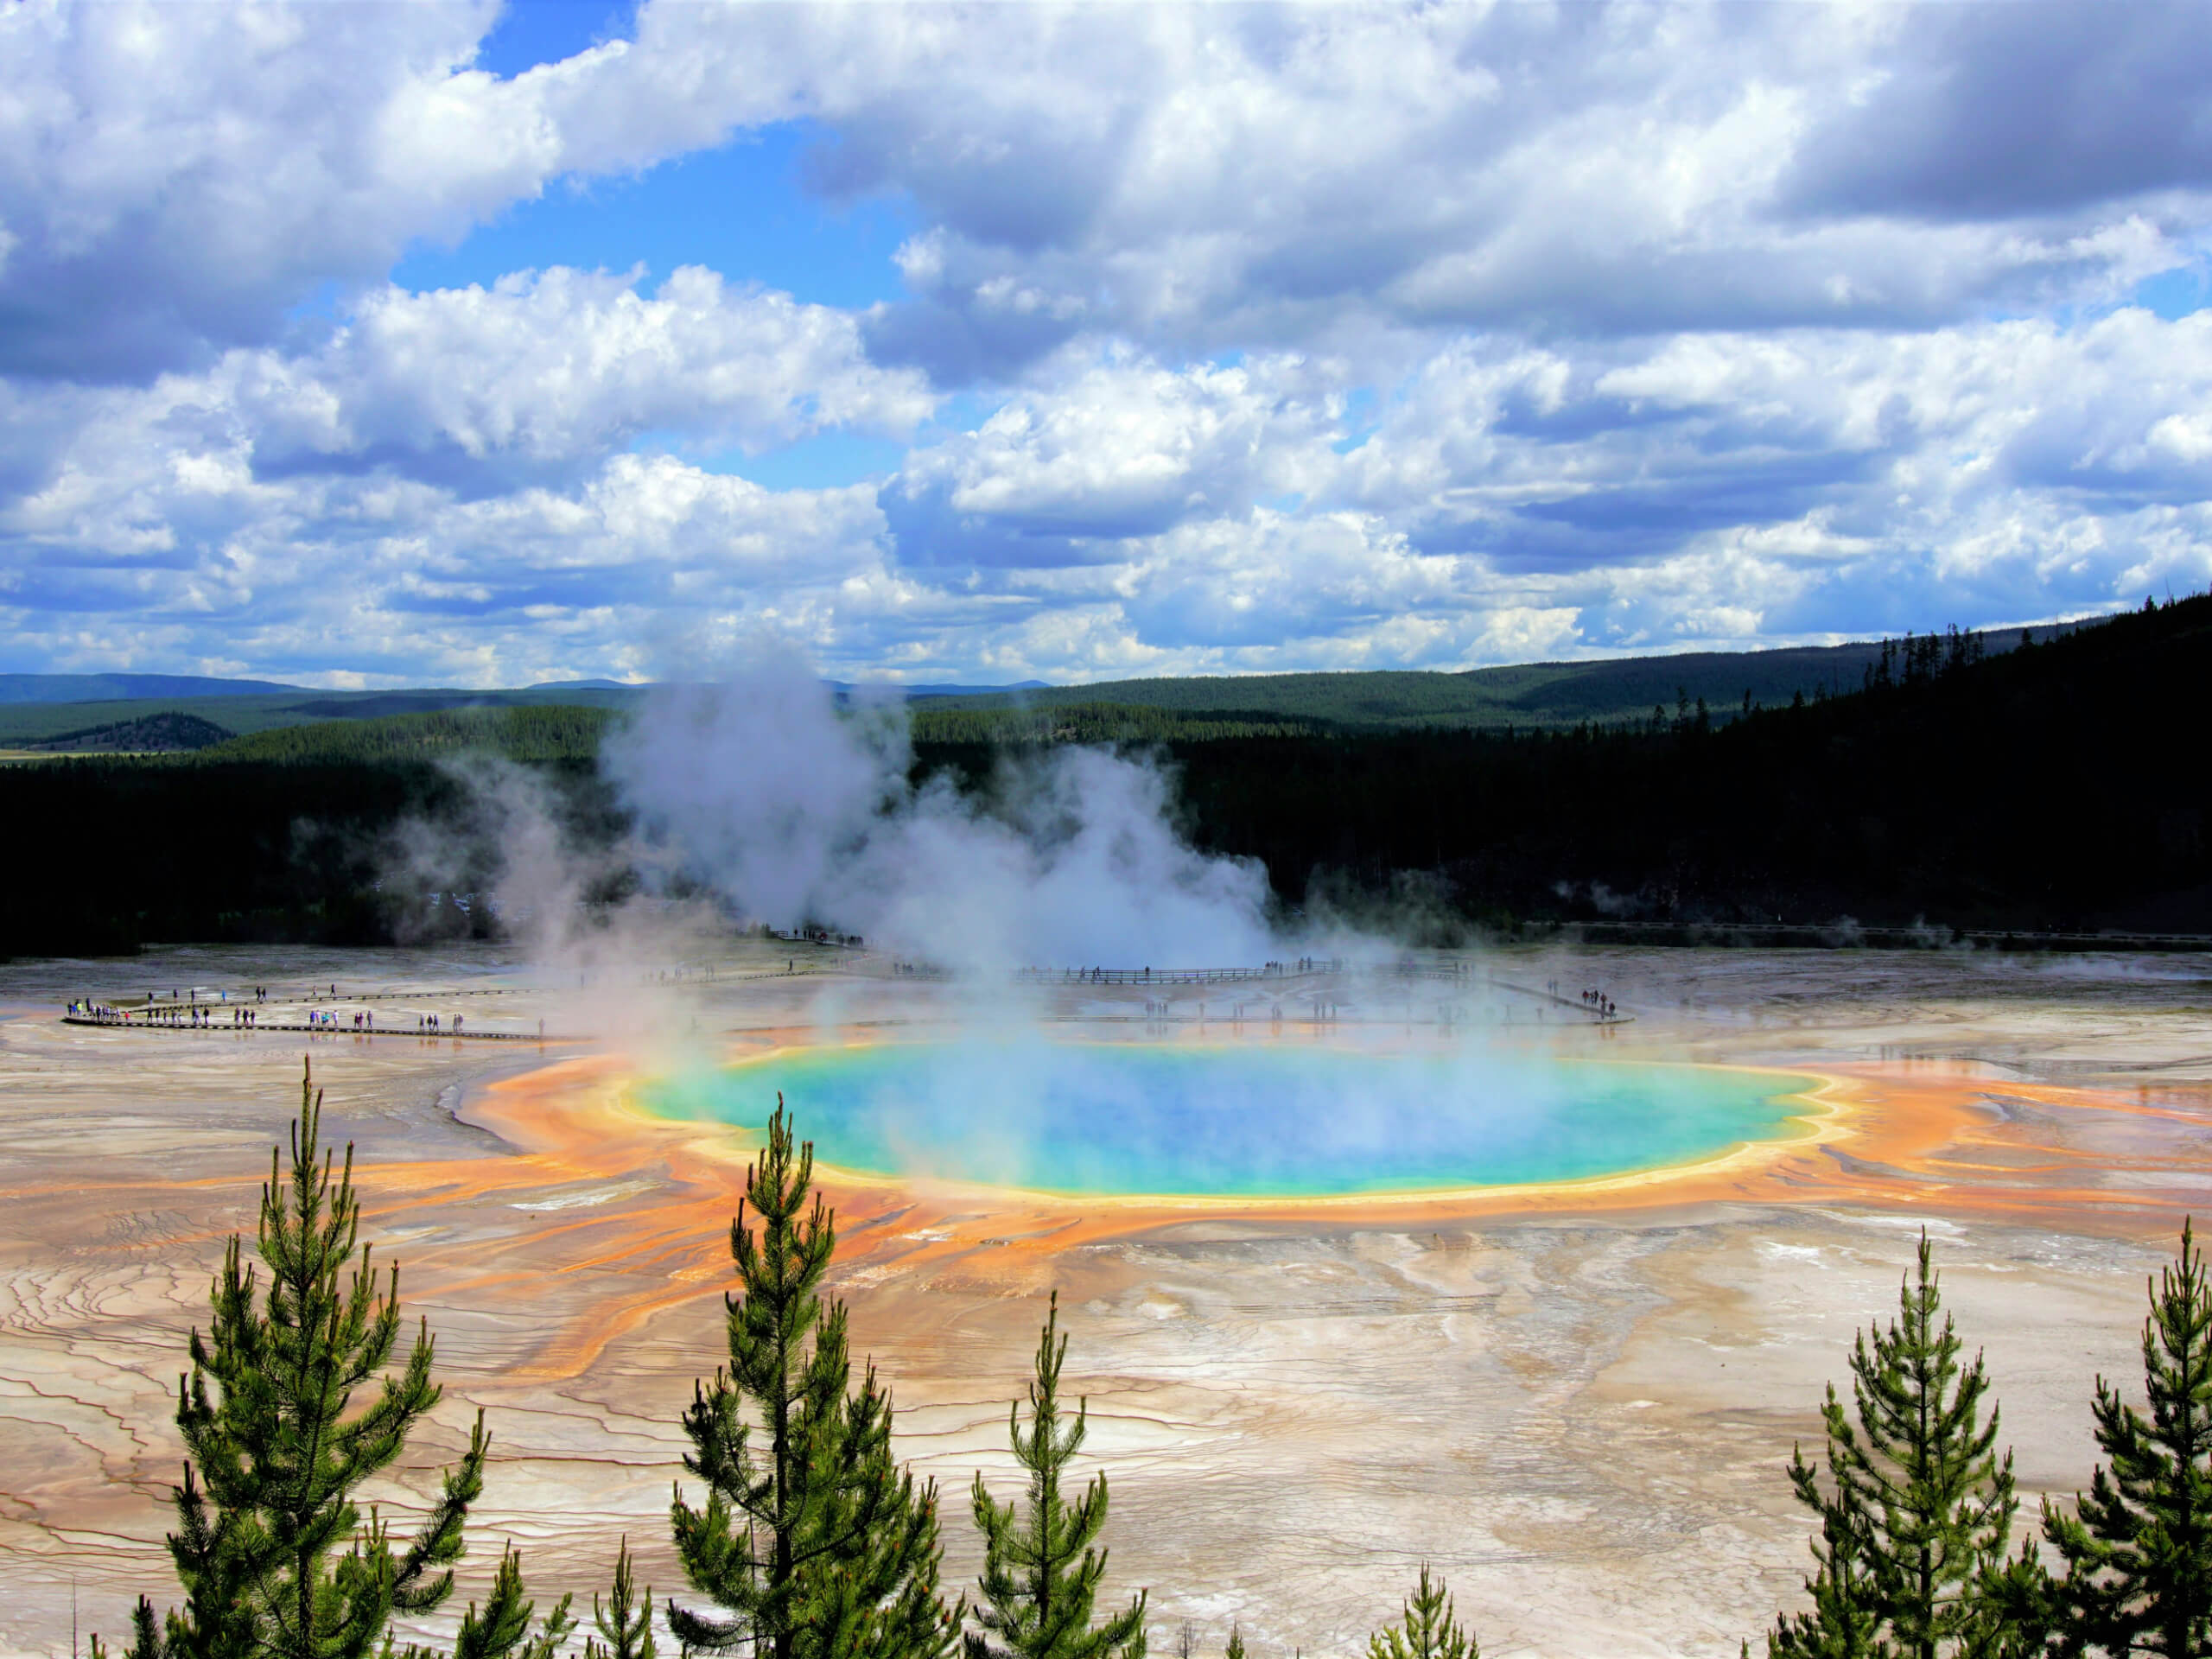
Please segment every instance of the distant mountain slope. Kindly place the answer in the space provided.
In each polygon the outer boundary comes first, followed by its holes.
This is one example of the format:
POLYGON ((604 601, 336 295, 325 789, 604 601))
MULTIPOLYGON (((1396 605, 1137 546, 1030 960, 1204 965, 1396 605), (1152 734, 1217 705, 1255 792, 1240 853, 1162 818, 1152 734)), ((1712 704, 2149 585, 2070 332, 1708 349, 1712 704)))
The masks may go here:
POLYGON ((988 686, 949 683, 928 683, 901 686, 876 683, 824 682, 842 701, 857 691, 886 696, 902 691, 907 701, 977 696, 1002 696, 1009 693, 1022 694, 1051 689, 1046 682, 1032 680, 999 686, 988 686))
POLYGON ((29 747, 52 741, 93 724, 125 721, 168 714, 189 715, 244 734, 329 720, 361 720, 468 709, 582 707, 610 710, 631 707, 643 696, 645 688, 601 689, 582 687, 567 690, 501 690, 432 689, 390 691, 320 691, 301 688, 245 696, 142 699, 92 703, 0 703, 0 747, 29 747))
MULTIPOLYGON (((1673 715, 1679 702, 1705 702, 1717 719, 1740 713, 1745 696, 1760 707, 1786 705, 1794 696, 1856 691, 1883 650, 1878 642, 1832 647, 1699 653, 1513 665, 1458 672, 1381 671, 1136 679, 1059 687, 1033 680, 999 688, 948 683, 893 687, 824 681, 842 702, 858 693, 903 691, 907 701, 935 711, 1096 709, 1109 705, 1236 721, 1290 721, 1372 730, 1433 727, 1539 729, 1648 718, 1656 706, 1673 715)), ((471 709, 577 707, 612 710, 636 707, 654 688, 601 680, 551 683, 520 689, 411 688, 346 692, 169 675, 35 676, 0 676, 0 747, 35 746, 92 726, 178 713, 244 734, 322 721, 372 719, 471 709)), ((2018 630, 1985 636, 1992 654, 2017 646, 2018 630)), ((2038 631, 2046 639, 2077 625, 2038 631)))
POLYGON ((191 715, 166 712, 61 734, 31 747, 53 753, 176 753, 206 749, 232 739, 235 734, 221 726, 191 715))
MULTIPOLYGON (((1649 716, 1656 705, 1673 715, 1679 700, 1704 701, 1717 716, 1739 710, 1746 694, 1759 706, 1786 704, 1798 693, 1836 695, 1858 690, 1884 648, 1877 642, 1747 652, 1713 652, 1514 665, 1457 672, 1382 671, 1138 679, 1052 688, 1026 693, 1017 701, 1032 709, 1115 703, 1185 713, 1258 715, 1368 728, 1446 726, 1543 728, 1649 716)), ((981 709, 1006 707, 1018 699, 1000 696, 950 699, 940 707, 981 709)), ((1986 636, 1986 649, 1996 653, 2018 645, 2018 631, 1986 636)))
POLYGON ((219 696, 302 691, 303 688, 269 681, 156 674, 116 673, 84 675, 0 674, 0 704, 51 704, 122 700, 219 696))

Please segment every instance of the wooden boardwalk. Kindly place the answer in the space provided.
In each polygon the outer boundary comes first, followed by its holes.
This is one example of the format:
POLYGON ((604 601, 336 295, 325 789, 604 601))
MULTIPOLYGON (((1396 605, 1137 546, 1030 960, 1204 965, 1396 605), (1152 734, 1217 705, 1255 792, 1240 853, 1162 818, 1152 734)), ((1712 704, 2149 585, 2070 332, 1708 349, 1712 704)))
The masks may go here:
POLYGON ((296 1033, 338 1037, 386 1038, 430 1042, 451 1041, 529 1043, 546 1045, 589 1043, 599 1039, 578 1034, 442 1028, 435 1031, 404 1027, 354 1027, 349 1024, 328 1025, 292 1021, 265 1021, 237 1025, 224 1018, 207 1024, 67 1014, 60 1018, 62 1024, 105 1029, 189 1033, 250 1035, 268 1033, 296 1033))

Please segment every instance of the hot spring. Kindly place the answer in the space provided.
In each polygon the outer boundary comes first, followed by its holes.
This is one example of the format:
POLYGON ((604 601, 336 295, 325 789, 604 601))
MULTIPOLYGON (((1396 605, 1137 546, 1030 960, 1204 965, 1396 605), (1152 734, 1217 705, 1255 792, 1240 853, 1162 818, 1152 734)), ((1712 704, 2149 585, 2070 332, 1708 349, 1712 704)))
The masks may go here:
POLYGON ((1702 1160, 1747 1142, 1792 1136, 1813 1109, 1801 1093, 1816 1080, 1788 1073, 1459 1052, 1404 1053, 1338 1046, 1053 1041, 1037 1039, 807 1047, 650 1084, 640 1102, 658 1115, 761 1130, 779 1091, 822 1163, 856 1173, 940 1179, 1070 1194, 1267 1198, 1387 1193, 1573 1181, 1702 1160))

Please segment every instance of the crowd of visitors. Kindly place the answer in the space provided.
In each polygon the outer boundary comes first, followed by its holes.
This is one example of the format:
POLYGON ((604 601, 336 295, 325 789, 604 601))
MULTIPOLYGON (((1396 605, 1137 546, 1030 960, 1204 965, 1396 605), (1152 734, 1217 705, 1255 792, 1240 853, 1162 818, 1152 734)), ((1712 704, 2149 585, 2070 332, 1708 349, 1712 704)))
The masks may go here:
MULTIPOLYGON (((174 990, 167 1002, 150 991, 142 1007, 130 1007, 86 997, 68 1001, 64 1010, 68 1019, 121 1025, 209 1029, 223 1022, 237 1028, 257 1028, 270 993, 266 986, 251 988, 252 1004, 230 1002, 227 992, 217 990, 211 1000, 203 998, 197 988, 174 990), (221 1012, 230 1015, 226 1022, 218 1020, 221 1012)), ((360 1033, 377 1032, 374 1010, 307 1007, 296 1015, 296 1022, 312 1030, 347 1028, 360 1033)), ((448 1027, 444 1017, 435 1013, 417 1014, 415 1030, 423 1035, 465 1035, 465 1017, 454 1014, 448 1027)), ((543 1020, 539 1020, 537 1035, 544 1036, 543 1020)), ((333 984, 326 994, 334 997, 337 989, 333 984)), ((318 999, 325 994, 320 990, 308 994, 318 999)))

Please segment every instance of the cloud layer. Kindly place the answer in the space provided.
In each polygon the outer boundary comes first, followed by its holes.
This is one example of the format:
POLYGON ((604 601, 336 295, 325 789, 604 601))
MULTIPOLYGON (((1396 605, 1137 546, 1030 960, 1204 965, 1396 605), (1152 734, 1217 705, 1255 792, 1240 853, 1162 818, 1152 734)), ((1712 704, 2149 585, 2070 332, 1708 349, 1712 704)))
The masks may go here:
POLYGON ((492 9, 19 4, 0 24, 0 615, 11 668, 150 667, 330 680, 490 682, 650 670, 672 641, 776 628, 848 674, 1073 677, 1195 669, 1465 664, 1535 655, 1764 643, 2076 612, 2212 581, 2212 312, 2202 310, 2212 191, 2212 26, 2201 7, 737 8, 645 3, 627 35, 504 79, 474 66, 492 9), (612 237, 594 268, 518 268, 472 286, 411 292, 390 276, 410 246, 460 241, 521 202, 590 219, 589 190, 795 120, 811 136, 800 186, 823 211, 881 199, 911 226, 894 257, 903 298, 856 311, 760 287, 745 268, 647 270, 612 237))

